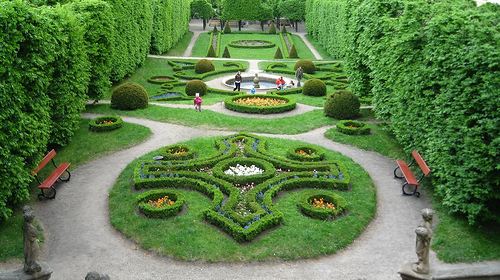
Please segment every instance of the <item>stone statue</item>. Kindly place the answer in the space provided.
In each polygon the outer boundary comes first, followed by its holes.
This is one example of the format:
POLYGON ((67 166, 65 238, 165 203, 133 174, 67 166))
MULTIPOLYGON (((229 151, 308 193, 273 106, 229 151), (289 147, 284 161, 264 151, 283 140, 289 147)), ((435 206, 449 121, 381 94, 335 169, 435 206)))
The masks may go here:
POLYGON ((431 209, 426 208, 421 211, 423 222, 419 225, 415 231, 416 235, 416 253, 418 258, 418 262, 414 263, 411 269, 417 273, 424 274, 429 274, 429 254, 432 235, 432 222, 434 211, 431 209))
POLYGON ((101 274, 97 272, 90 272, 86 275, 85 280, 110 280, 110 278, 109 276, 105 274, 101 274))
POLYGON ((253 79, 254 87, 255 88, 260 88, 260 83, 259 85, 260 81, 258 75, 258 73, 255 73, 255 78, 253 79))
POLYGON ((39 248, 37 236, 37 230, 34 224, 33 225, 34 216, 33 212, 30 206, 24 206, 23 209, 24 223, 23 227, 24 235, 24 259, 25 257, 24 271, 28 274, 33 274, 37 272, 41 271, 41 267, 38 262, 39 252, 39 248))

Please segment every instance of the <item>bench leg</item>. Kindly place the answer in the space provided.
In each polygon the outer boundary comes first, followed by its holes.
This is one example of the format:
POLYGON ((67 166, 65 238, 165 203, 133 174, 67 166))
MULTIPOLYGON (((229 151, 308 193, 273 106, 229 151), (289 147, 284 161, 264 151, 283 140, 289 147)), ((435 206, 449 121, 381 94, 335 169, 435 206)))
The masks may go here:
POLYGON ((399 179, 403 179, 403 177, 401 171, 397 172, 397 171, 401 169, 400 168, 399 166, 395 168, 393 174, 394 172, 394 177, 399 179), (401 175, 397 174, 400 173, 401 173, 401 175))
POLYGON ((53 185, 51 188, 47 189, 41 189, 41 193, 38 196, 39 200, 46 199, 54 199, 56 196, 56 190, 53 185))
POLYGON ((418 187, 414 185, 411 185, 406 182, 402 186, 402 191, 403 195, 416 195, 418 198, 420 195, 420 194, 417 190, 418 187))
POLYGON ((67 170, 65 171, 66 175, 65 176, 61 175, 58 180, 62 181, 63 182, 67 182, 69 181, 71 177, 71 173, 67 170))

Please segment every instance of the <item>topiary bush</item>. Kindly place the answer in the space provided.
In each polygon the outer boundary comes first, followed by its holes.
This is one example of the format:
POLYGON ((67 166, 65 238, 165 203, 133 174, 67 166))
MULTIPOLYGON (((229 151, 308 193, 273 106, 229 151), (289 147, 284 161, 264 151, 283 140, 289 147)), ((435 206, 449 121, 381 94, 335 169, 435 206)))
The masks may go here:
POLYGON ((282 33, 286 34, 288 32, 285 26, 282 26, 281 33, 282 33))
POLYGON ((275 53, 274 58, 275 59, 283 59, 283 55, 281 49, 278 47, 275 53))
POLYGON ((201 80, 192 80, 188 82, 187 82, 186 86, 185 91, 188 96, 195 96, 196 93, 199 93, 201 97, 207 93, 207 85, 201 80))
POLYGON ((111 99, 111 107, 116 109, 125 110, 132 110, 146 108, 148 105, 148 101, 149 97, 145 89, 140 85, 135 83, 127 82, 120 86, 114 90, 111 99))
POLYGON ((316 70, 316 67, 314 63, 310 60, 301 60, 297 61, 294 67, 295 71, 296 70, 301 66, 304 72, 305 73, 310 74, 314 74, 316 70))
POLYGON ((332 117, 336 119, 350 119, 357 118, 360 113, 360 105, 359 98, 351 92, 346 90, 341 90, 329 96, 326 101, 324 107, 324 112, 326 116, 332 117))
POLYGON ((304 95, 313 96, 325 96, 326 94, 326 85, 322 80, 316 79, 311 79, 306 81, 303 87, 303 93, 304 95))
POLYGON ((223 53, 222 57, 225 58, 230 58, 231 56, 229 52, 229 50, 227 46, 226 46, 223 53))
POLYGON ((349 135, 366 135, 370 134, 370 128, 364 123, 358 121, 348 120, 342 120, 337 123, 336 127, 338 131, 344 134, 349 135))
POLYGON ((214 48, 213 45, 209 45, 211 46, 209 48, 206 56, 209 57, 215 57, 217 56, 214 48))
POLYGON ((229 22, 226 22, 225 26, 224 27, 224 31, 223 29, 224 34, 230 34, 232 31, 230 27, 229 22))
MULTIPOLYGON (((195 66, 195 71, 197 74, 201 74, 213 71, 215 70, 215 67, 211 61, 206 59, 202 59, 198 61, 195 66)), ((213 51, 213 48, 212 49, 213 51)))
POLYGON ((291 47, 289 54, 289 58, 298 58, 298 55, 295 45, 292 45, 292 49, 291 47))
POLYGON ((276 31, 276 27, 274 23, 275 22, 271 23, 270 29, 269 29, 268 33, 271 34, 276 34, 277 30, 276 31))
POLYGON ((176 191, 168 190, 163 190, 154 190, 146 192, 141 194, 137 197, 137 201, 138 207, 141 213, 150 218, 166 218, 174 216, 180 212, 185 202, 184 196, 180 193, 176 191), (153 201, 156 201, 163 198, 167 198, 174 203, 172 204, 164 203, 159 207, 155 206, 153 201))

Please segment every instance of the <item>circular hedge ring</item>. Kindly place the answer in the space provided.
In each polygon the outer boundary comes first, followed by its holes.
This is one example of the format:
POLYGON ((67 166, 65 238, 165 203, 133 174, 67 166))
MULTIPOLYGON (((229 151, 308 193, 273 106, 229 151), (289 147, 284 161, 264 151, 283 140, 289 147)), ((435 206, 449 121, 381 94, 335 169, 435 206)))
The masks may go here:
POLYGON ((308 193, 304 195, 298 204, 298 206, 302 213, 305 215, 315 219, 328 220, 332 220, 334 219, 345 211, 347 207, 347 202, 342 196, 335 194, 328 193, 324 192, 319 194, 316 192, 313 196, 308 193), (330 204, 332 208, 328 207, 330 204))
POLYGON ((271 178, 275 175, 276 170, 272 164, 266 161, 260 159, 252 158, 233 158, 222 161, 218 163, 213 167, 212 171, 214 176, 236 184, 241 184, 241 185, 249 183, 259 184, 271 178), (259 174, 244 176, 239 176, 226 174, 225 171, 229 169, 232 166, 236 166, 237 164, 242 165, 249 166, 253 165, 263 170, 263 174, 259 174))
POLYGON ((321 161, 323 160, 325 155, 324 152, 321 152, 314 148, 306 146, 303 146, 299 147, 290 149, 287 153, 287 157, 293 160, 309 162, 317 161, 321 161))
POLYGON ((153 76, 148 79, 149 84, 150 83, 155 84, 162 84, 170 82, 177 81, 178 79, 172 76, 153 76))
POLYGON ((296 101, 283 96, 273 95, 239 95, 233 97, 227 98, 224 103, 226 108, 230 110, 243 113, 258 114, 273 114, 285 112, 295 109, 296 105, 296 101))
POLYGON ((94 119, 89 122, 89 130, 96 132, 101 132, 114 130, 122 127, 123 125, 123 121, 120 117, 116 116, 102 116, 104 117, 99 117, 94 119))
POLYGON ((237 48, 244 48, 257 49, 268 48, 272 48, 276 46, 275 44, 269 41, 263 40, 237 40, 235 41, 231 41, 229 44, 230 47, 237 48))
POLYGON ((184 197, 180 193, 170 190, 153 190, 140 194, 137 198, 137 202, 139 211, 149 218, 167 218, 175 215, 179 213, 183 206, 185 202, 184 197), (155 206, 154 203, 163 198, 167 198, 166 201, 171 200, 173 204, 164 203, 159 207, 155 206))
POLYGON ((338 122, 336 126, 338 131, 344 134, 351 135, 366 135, 370 134, 370 128, 364 123, 358 121, 348 120, 343 120, 338 122))
POLYGON ((173 145, 165 147, 161 154, 162 157, 163 155, 163 160, 186 160, 193 159, 195 156, 195 152, 190 149, 187 145, 182 145, 178 144, 180 145, 173 145))

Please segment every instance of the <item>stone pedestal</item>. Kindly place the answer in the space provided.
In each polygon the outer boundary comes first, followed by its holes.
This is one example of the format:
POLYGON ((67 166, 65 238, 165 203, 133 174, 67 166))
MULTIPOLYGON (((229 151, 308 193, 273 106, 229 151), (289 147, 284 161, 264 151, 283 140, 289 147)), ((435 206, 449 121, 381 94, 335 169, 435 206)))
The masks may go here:
POLYGON ((52 272, 53 272, 47 264, 42 262, 39 262, 41 269, 39 272, 35 272, 34 274, 27 274, 22 268, 18 270, 11 272, 0 272, 0 280, 46 280, 50 279, 52 272))
POLYGON ((414 263, 405 263, 402 267, 399 272, 398 272, 403 280, 428 280, 432 279, 430 274, 422 274, 416 273, 413 269, 414 263))

